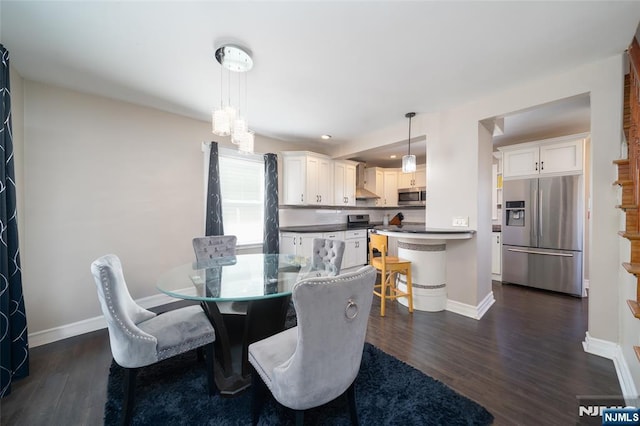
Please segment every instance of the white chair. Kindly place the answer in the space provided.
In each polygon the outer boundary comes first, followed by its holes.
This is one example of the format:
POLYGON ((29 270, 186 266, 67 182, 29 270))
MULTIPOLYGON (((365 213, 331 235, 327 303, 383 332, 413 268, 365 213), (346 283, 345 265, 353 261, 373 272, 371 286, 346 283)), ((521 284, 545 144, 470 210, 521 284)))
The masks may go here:
POLYGON ((124 277, 120 260, 117 256, 110 254, 96 259, 90 266, 97 288, 99 301, 108 326, 111 350, 115 362, 126 370, 124 384, 123 424, 129 424, 133 413, 135 394, 135 380, 138 369, 191 350, 205 346, 208 385, 210 396, 215 392, 213 365, 215 332, 209 320, 200 306, 191 306, 174 310, 158 315, 137 305, 130 295, 124 277))
MULTIPOLYGON (((342 261, 345 249, 345 242, 341 240, 317 238, 313 238, 312 247, 311 269, 310 276, 314 276, 318 277, 325 276, 335 276, 340 274, 342 261)), ((293 303, 290 301, 286 315, 285 324, 286 329, 293 327, 297 324, 296 312, 293 303)))
MULTIPOLYGON (((237 237, 233 235, 222 235, 220 236, 209 236, 193 238, 192 243, 196 257, 196 262, 204 264, 221 257, 230 258, 236 256, 236 251, 237 237)), ((243 302, 217 302, 216 304, 221 314, 226 315, 246 315, 248 304, 243 302)), ((206 279, 211 279, 219 281, 220 277, 210 277, 217 272, 208 269, 206 279)), ((222 271, 216 271, 219 273, 222 271)))
POLYGON ((298 318, 298 326, 249 345, 249 361, 253 367, 253 388, 252 421, 257 424, 266 393, 265 385, 277 401, 284 406, 296 411, 296 424, 302 424, 305 410, 322 405, 346 393, 353 425, 358 423, 355 402, 354 381, 359 371, 377 271, 371 266, 365 266, 357 271, 333 277, 321 277, 305 279, 296 284, 293 291, 293 299, 298 318))

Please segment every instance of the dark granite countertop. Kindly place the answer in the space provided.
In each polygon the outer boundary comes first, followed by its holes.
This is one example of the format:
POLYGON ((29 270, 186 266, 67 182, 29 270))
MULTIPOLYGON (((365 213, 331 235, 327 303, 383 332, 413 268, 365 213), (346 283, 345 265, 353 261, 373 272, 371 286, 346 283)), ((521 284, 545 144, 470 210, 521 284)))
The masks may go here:
MULTIPOLYGON (((295 232, 304 233, 327 232, 331 232, 353 230, 364 229, 368 229, 360 227, 354 228, 349 228, 345 222, 340 224, 333 224, 313 225, 297 226, 281 227, 279 232, 295 232)), ((382 224, 379 222, 374 222, 369 224, 369 227, 372 228, 377 225, 382 224)))
POLYGON ((492 225, 492 232, 501 232, 501 225, 492 225))
POLYGON ((382 226, 378 226, 374 227, 374 230, 393 232, 424 234, 473 234, 477 231, 466 228, 429 228, 422 224, 406 224, 398 226, 394 225, 382 226))

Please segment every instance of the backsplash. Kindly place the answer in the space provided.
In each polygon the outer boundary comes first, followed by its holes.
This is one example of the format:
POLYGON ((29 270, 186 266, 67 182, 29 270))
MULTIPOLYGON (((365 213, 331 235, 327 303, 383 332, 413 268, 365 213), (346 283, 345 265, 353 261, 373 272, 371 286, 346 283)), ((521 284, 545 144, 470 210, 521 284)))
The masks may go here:
POLYGON ((411 209, 393 208, 381 210, 382 209, 351 209, 347 210, 337 209, 330 209, 284 208, 280 207, 279 213, 280 227, 317 225, 336 224, 347 224, 347 215, 354 214, 369 214, 371 223, 382 223, 385 214, 389 214, 389 218, 393 218, 397 213, 402 212, 404 216, 403 222, 410 223, 425 223, 425 211, 420 209, 411 209))

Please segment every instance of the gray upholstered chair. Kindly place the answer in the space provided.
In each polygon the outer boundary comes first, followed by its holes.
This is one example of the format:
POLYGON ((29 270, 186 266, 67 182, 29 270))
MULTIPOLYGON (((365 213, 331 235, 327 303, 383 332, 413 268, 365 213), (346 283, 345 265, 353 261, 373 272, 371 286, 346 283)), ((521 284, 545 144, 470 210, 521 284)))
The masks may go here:
MULTIPOLYGON (((196 262, 205 264, 209 260, 222 257, 232 257, 236 255, 236 251, 237 237, 233 235, 223 235, 219 236, 209 236, 193 238, 192 242, 196 258, 196 262)), ((221 314, 226 315, 246 315, 248 304, 244 302, 217 302, 216 304, 221 314)), ((207 271, 207 275, 212 272, 214 271, 207 271)))
POLYGON ((373 294, 376 271, 372 266, 365 266, 357 271, 333 277, 318 277, 302 280, 294 286, 293 299, 298 316, 298 326, 249 345, 249 361, 253 367, 253 397, 252 416, 253 424, 257 424, 266 393, 265 384, 277 401, 284 406, 296 411, 296 424, 302 424, 305 410, 322 405, 346 393, 351 414, 351 422, 357 425, 354 382, 359 371, 373 294))
POLYGON ((196 257, 196 261, 200 262, 217 257, 227 257, 234 256, 236 252, 237 237, 233 235, 223 235, 221 236, 209 236, 193 238, 192 242, 196 257))
POLYGON ((200 306, 191 306, 174 310, 158 315, 139 306, 132 298, 126 285, 120 260, 117 256, 110 254, 96 259, 90 266, 96 283, 99 301, 108 326, 111 350, 115 362, 125 369, 123 416, 123 424, 129 424, 133 413, 135 389, 135 380, 138 369, 193 349, 205 347, 209 393, 213 394, 215 390, 213 366, 215 332, 209 320, 200 306))
POLYGON ((345 242, 342 240, 315 238, 314 237, 312 245, 312 251, 311 268, 314 272, 316 276, 335 276, 339 274, 341 269, 342 261, 345 249, 345 242))
MULTIPOLYGON (((314 238, 312 244, 312 250, 311 269, 310 276, 314 276, 318 277, 325 276, 335 276, 340 273, 342 261, 345 249, 345 242, 341 240, 317 238, 314 238)), ((290 301, 285 319, 285 328, 289 328, 294 327, 297 323, 295 307, 290 301)))

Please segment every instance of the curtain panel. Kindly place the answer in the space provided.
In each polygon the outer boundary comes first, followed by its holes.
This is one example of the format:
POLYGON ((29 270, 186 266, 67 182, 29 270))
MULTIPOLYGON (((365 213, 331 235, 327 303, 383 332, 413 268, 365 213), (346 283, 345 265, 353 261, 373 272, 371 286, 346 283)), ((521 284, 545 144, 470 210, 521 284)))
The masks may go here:
POLYGON ((0 154, 3 158, 0 162, 0 398, 10 394, 13 380, 29 376, 28 332, 22 287, 17 222, 15 176, 14 172, 9 69, 9 53, 0 43, 0 54, 2 58, 2 68, 0 86, 2 93, 1 113, 2 119, 2 129, 0 133, 0 154))
POLYGON ((206 219, 205 236, 224 235, 221 197, 220 182, 219 161, 218 142, 211 142, 210 147, 210 159, 209 164, 206 209, 206 219))
POLYGON ((264 207, 264 219, 263 252, 266 254, 275 254, 279 252, 279 237, 278 188, 277 155, 272 153, 264 154, 265 170, 265 184, 264 207))

